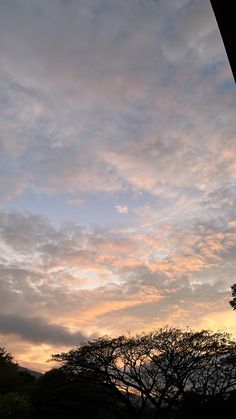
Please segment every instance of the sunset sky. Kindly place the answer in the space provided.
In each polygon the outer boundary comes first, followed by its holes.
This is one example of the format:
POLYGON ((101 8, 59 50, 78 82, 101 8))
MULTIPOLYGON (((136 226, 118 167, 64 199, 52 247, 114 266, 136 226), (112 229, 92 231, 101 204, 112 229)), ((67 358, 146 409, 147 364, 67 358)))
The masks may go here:
POLYGON ((46 370, 52 365, 44 362, 54 353, 65 350, 90 338, 106 334, 113 335, 149 330, 168 325, 173 326, 227 330, 236 336, 236 314, 229 305, 231 294, 230 287, 236 280, 236 88, 210 1, 198 0, 0 0, 0 7, 0 341, 20 364, 36 370, 46 370))

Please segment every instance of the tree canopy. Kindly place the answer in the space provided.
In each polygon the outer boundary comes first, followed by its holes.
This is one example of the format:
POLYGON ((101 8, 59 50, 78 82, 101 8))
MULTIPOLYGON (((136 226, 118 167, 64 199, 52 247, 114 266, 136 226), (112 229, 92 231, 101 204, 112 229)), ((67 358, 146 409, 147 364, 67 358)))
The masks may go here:
POLYGON ((0 348, 0 393, 6 393, 11 391, 15 391, 17 379, 18 377, 18 365, 13 360, 13 358, 11 354, 7 352, 5 348, 1 347, 0 348))
POLYGON ((114 338, 106 336, 89 342, 66 353, 53 355, 52 360, 61 362, 63 371, 72 378, 83 376, 100 386, 104 392, 117 399, 122 418, 123 411, 128 412, 128 417, 133 418, 138 417, 151 407, 158 413, 167 406, 177 407, 184 403, 190 392, 200 395, 205 400, 211 395, 223 397, 231 392, 236 387, 236 364, 235 353, 236 345, 227 333, 211 332, 207 330, 195 331, 189 329, 165 328, 149 333, 143 333, 134 337, 121 336, 114 338))

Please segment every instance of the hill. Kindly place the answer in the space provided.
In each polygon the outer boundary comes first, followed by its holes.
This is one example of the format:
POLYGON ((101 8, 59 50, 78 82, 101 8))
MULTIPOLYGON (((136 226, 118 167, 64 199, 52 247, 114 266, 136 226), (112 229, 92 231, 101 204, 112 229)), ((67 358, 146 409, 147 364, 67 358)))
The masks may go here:
POLYGON ((23 367, 19 366, 19 371, 23 371, 27 372, 31 375, 35 377, 36 379, 41 377, 43 374, 40 372, 36 371, 23 367))

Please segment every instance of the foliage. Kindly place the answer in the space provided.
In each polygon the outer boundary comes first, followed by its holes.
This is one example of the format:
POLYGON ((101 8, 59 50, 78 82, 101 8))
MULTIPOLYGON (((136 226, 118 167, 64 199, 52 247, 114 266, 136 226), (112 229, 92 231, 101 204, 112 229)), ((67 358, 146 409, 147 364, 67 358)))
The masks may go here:
MULTIPOLYGON (((53 369, 42 376, 37 382, 32 395, 32 401, 37 412, 36 417, 47 419, 78 418, 78 411, 83 419, 92 418, 115 419, 117 416, 113 416, 111 405, 111 400, 105 395, 100 387, 91 378, 80 376, 73 377, 62 368, 57 369, 53 369)), ((117 409, 116 408, 113 403, 113 410, 117 409)))
POLYGON ((31 405, 28 396, 23 395, 18 393, 7 393, 5 394, 0 394, 0 418, 3 419, 25 419, 30 416, 31 409, 31 405))
POLYGON ((19 370, 18 364, 14 362, 12 355, 6 351, 6 349, 1 347, 0 350, 0 418, 5 419, 12 418, 16 419, 20 418, 25 419, 30 417, 31 411, 31 405, 29 395, 25 394, 26 390, 30 390, 32 382, 34 381, 34 377, 27 373, 19 370))
POLYGON ((13 358, 11 354, 6 351, 5 348, 0 348, 0 393, 5 393, 18 390, 17 389, 18 371, 18 366, 17 364, 13 362, 13 358))

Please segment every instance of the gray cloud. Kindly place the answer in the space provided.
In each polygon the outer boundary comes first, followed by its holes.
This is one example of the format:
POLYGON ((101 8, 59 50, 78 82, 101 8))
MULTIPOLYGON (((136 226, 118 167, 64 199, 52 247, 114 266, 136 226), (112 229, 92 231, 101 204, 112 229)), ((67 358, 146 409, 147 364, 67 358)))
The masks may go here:
POLYGON ((45 319, 38 317, 24 317, 17 314, 6 314, 0 313, 0 333, 3 334, 9 335, 13 334, 23 339, 32 343, 44 343, 66 345, 77 345, 87 340, 89 336, 87 336, 81 332, 71 333, 69 331, 66 327, 48 323, 45 319))

